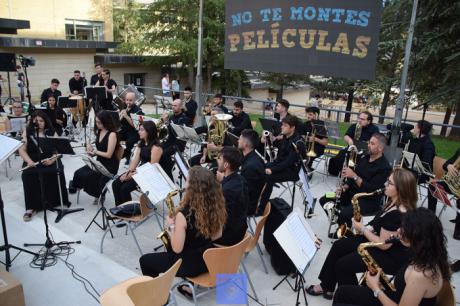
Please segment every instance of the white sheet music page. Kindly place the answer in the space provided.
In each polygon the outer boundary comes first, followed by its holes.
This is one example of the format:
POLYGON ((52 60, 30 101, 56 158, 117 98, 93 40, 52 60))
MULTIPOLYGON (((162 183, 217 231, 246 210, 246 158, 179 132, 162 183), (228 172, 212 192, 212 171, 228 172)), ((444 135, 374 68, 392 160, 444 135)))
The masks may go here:
POLYGON ((164 171, 159 164, 146 163, 136 169, 136 174, 133 175, 133 178, 144 193, 146 193, 148 197, 153 204, 156 204, 165 199, 168 193, 178 188, 175 185, 164 171))
POLYGON ((188 178, 188 167, 185 163, 180 153, 176 152, 175 151, 174 158, 181 172, 185 178, 188 178))
POLYGON ((2 163, 14 152, 22 145, 22 142, 12 138, 6 136, 0 135, 0 164, 2 163))
POLYGON ((309 209, 313 209, 313 205, 314 199, 312 194, 309 188, 308 181, 308 177, 301 167, 301 169, 299 171, 299 177, 302 183, 302 188, 306 197, 307 205, 309 209))
POLYGON ((171 122, 170 124, 176 134, 178 138, 182 139, 186 138, 184 137, 186 136, 182 126, 175 124, 171 122))

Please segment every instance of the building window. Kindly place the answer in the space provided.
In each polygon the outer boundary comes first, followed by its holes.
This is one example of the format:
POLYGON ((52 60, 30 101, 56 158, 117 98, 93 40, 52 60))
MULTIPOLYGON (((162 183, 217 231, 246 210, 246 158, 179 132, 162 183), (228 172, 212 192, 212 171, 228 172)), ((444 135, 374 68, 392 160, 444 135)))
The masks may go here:
POLYGON ((78 40, 99 41, 104 41, 104 22, 87 21, 66 19, 65 29, 66 31, 66 40, 78 40))

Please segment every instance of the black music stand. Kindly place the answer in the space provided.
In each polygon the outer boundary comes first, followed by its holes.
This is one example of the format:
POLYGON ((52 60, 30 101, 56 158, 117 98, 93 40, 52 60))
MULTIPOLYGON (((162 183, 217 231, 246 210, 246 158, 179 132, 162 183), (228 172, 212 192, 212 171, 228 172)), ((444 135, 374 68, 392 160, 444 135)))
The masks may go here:
POLYGON ((83 89, 85 90, 85 95, 87 99, 92 99, 93 103, 94 110, 96 114, 101 110, 101 106, 100 103, 102 99, 107 99, 107 88, 104 86, 87 86, 83 89))
POLYGON ((77 102, 78 101, 69 99, 69 97, 61 96, 59 96, 58 99, 58 106, 63 109, 66 108, 72 108, 77 107, 77 102))
POLYGON ((275 136, 277 136, 281 131, 281 122, 274 119, 263 118, 259 118, 259 120, 263 128, 263 130, 266 130, 270 132, 275 136))

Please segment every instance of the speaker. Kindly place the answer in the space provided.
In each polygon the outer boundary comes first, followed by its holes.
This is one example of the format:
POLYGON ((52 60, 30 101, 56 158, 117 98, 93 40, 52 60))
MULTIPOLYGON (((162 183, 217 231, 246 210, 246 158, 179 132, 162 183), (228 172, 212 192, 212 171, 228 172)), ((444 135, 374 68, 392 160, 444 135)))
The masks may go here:
POLYGON ((16 63, 15 54, 13 53, 0 53, 0 71, 4 71, 15 72, 16 70, 16 63))

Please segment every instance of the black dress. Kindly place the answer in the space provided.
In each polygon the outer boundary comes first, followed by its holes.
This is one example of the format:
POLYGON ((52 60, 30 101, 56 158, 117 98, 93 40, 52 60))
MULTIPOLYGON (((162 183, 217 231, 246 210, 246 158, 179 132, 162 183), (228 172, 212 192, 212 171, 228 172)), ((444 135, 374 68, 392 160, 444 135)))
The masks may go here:
POLYGON ((49 111, 47 113, 49 116, 54 129, 59 136, 61 136, 63 132, 63 130, 66 126, 67 120, 67 116, 65 112, 58 106, 55 107, 57 108, 53 109, 48 108, 49 111), (58 121, 55 120, 60 120, 64 123, 62 125, 56 122, 58 121))
MULTIPOLYGON (((344 304, 370 306, 378 306, 382 305, 378 299, 374 297, 373 292, 370 288, 362 286, 352 286, 349 285, 345 286, 340 286, 334 296, 334 301, 333 305, 339 305, 344 304)), ((396 273, 394 283, 396 290, 395 292, 389 291, 385 291, 385 294, 392 300, 396 303, 399 303, 401 299, 406 286, 404 275, 408 265, 405 265, 396 273)), ((434 306, 436 303, 437 296, 430 298, 423 298, 419 304, 419 306, 434 306)))
MULTIPOLYGON (((356 273, 365 272, 367 268, 357 250, 360 243, 369 242, 362 234, 348 238, 340 239, 335 241, 326 258, 318 278, 320 279, 323 290, 330 292, 334 291, 336 284, 340 285, 358 285, 356 273)), ((382 250, 378 248, 368 248, 369 253, 380 266, 385 273, 393 275, 396 274, 400 267, 408 263, 409 256, 408 249, 398 242, 393 244, 388 250, 382 250)), ((373 228, 376 235, 380 235, 382 227, 388 231, 396 231, 400 226, 403 214, 397 209, 387 211, 392 207, 389 207, 378 213, 374 219, 369 223, 373 228)))
MULTIPOLYGON (((22 172, 21 178, 22 177, 26 210, 33 209, 31 210, 39 211, 43 209, 43 204, 41 200, 41 192, 39 176, 39 171, 41 171, 44 184, 43 185, 45 196, 47 203, 47 208, 54 207, 60 205, 60 200, 57 175, 56 174, 56 164, 54 163, 49 166, 43 166, 30 168, 22 172)), ((39 142, 37 142, 35 136, 31 136, 33 132, 28 131, 27 135, 27 145, 26 150, 30 158, 35 162, 40 161, 38 160, 51 157, 54 153, 54 149, 40 137, 39 142), (40 155, 38 148, 38 143, 43 153, 40 155)), ((60 175, 61 191, 64 205, 69 206, 70 204, 67 191, 63 164, 59 158, 57 162, 60 169, 60 175)), ((52 136, 55 132, 49 131, 45 136, 52 136)), ((27 165, 24 161, 23 168, 27 165)))
POLYGON ((212 247, 212 241, 200 235, 195 227, 196 221, 194 212, 189 210, 188 205, 181 210, 181 213, 185 216, 187 224, 186 233, 183 250, 180 254, 169 252, 154 253, 143 255, 140 259, 140 264, 143 275, 154 277, 166 271, 180 258, 182 259, 182 263, 176 275, 178 277, 193 277, 201 274, 207 272, 207 268, 203 258, 203 254, 207 249, 212 247))
MULTIPOLYGON (((76 188, 84 189, 85 192, 94 197, 99 197, 105 185, 110 179, 100 173, 93 170, 87 166, 85 166, 75 171, 73 179, 73 186, 76 188)), ((119 165, 119 161, 116 156, 115 151, 110 158, 106 158, 98 156, 97 159, 111 174, 116 175, 118 171, 119 165)), ((110 132, 107 132, 100 141, 100 132, 96 138, 96 147, 98 151, 107 152, 110 132)))

